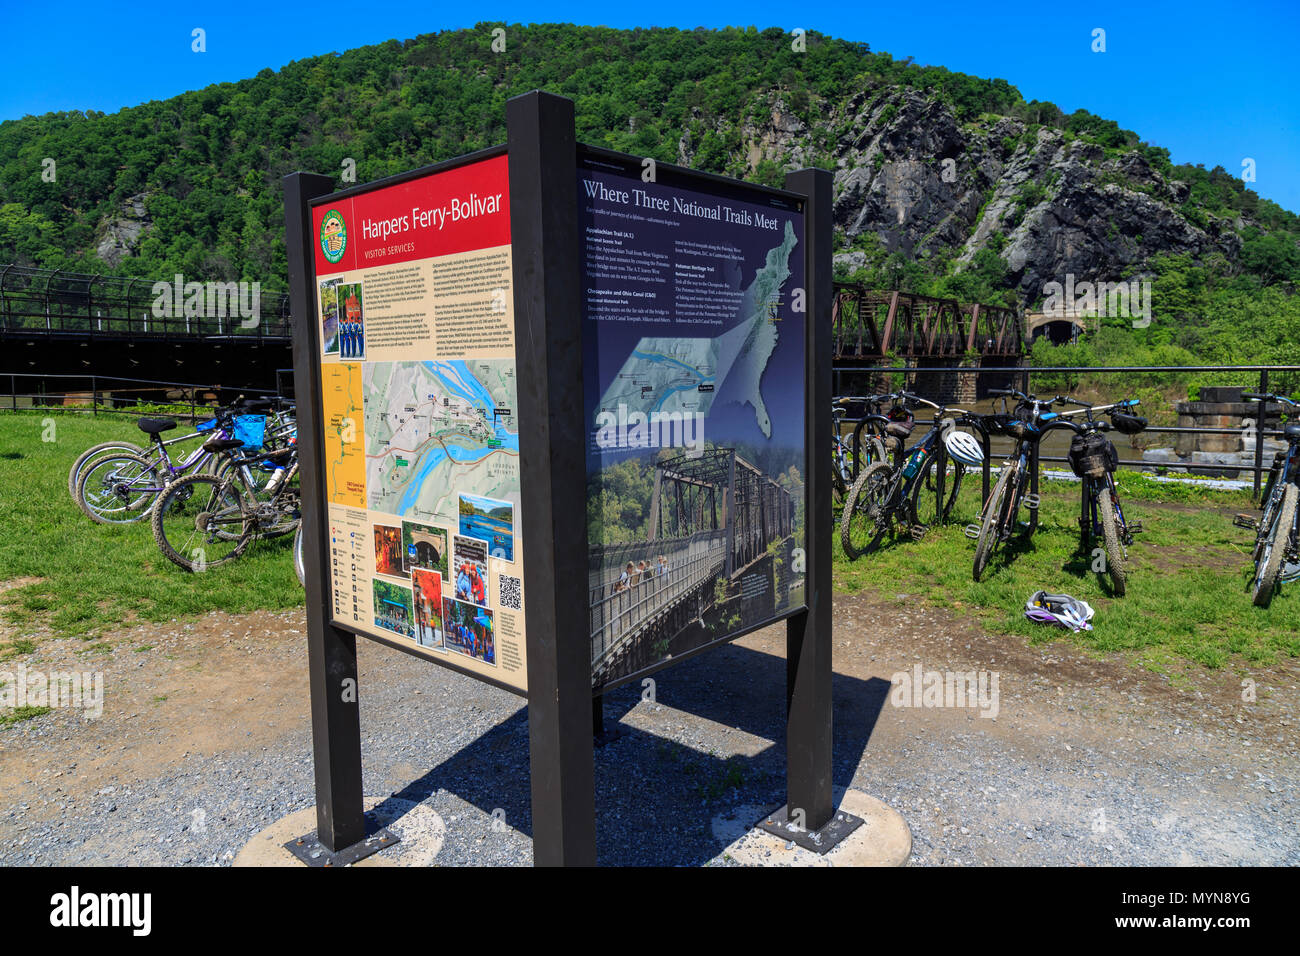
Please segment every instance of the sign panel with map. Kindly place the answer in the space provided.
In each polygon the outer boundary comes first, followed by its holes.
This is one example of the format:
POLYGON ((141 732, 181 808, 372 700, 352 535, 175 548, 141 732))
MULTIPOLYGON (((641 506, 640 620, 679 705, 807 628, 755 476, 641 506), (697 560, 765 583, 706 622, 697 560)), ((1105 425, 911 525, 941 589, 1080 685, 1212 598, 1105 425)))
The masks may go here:
POLYGON ((519 529, 520 474, 507 158, 497 156, 314 204, 316 310, 320 327, 324 462, 334 619, 340 625, 392 641, 408 642, 412 651, 521 691, 526 691, 526 656, 519 529))
POLYGON ((806 345, 804 212, 802 197, 669 168, 647 177, 642 160, 588 149, 579 156, 578 177, 583 273, 584 386, 587 433, 588 563, 593 687, 623 683, 664 663, 804 609, 806 345))

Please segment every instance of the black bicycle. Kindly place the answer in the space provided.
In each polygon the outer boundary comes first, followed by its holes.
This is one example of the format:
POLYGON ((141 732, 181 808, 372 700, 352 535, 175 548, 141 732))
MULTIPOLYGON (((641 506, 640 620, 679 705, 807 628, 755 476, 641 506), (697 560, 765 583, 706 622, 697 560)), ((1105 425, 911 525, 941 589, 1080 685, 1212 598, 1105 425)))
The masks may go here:
POLYGON ((832 414, 833 422, 832 477, 833 501, 836 506, 841 504, 857 475, 865 467, 876 461, 884 460, 887 454, 881 437, 888 420, 878 411, 882 396, 863 397, 846 397, 833 398, 832 414), (844 438, 843 429, 846 418, 859 424, 859 452, 855 455, 852 442, 844 438))
MULTIPOLYGON (((1262 499, 1262 515, 1256 523, 1247 516, 1237 516, 1233 523, 1256 530, 1257 534, 1253 555, 1255 572, 1252 583, 1253 602, 1256 606, 1268 607, 1279 584, 1300 579, 1300 528, 1297 522, 1298 506, 1300 499, 1300 421, 1292 420, 1285 423, 1284 432, 1287 448, 1275 458, 1262 499)), ((1263 403, 1275 402, 1293 409, 1300 408, 1300 403, 1281 395, 1243 392, 1243 398, 1263 403)), ((1262 427, 1257 434, 1257 440, 1262 441, 1262 427)))
POLYGON ((1081 547, 1085 555, 1091 554, 1093 541, 1102 541, 1104 548, 1104 565, 1101 570, 1108 576, 1115 596, 1126 594, 1127 570, 1127 549, 1133 542, 1133 534, 1142 530, 1140 522, 1128 523, 1122 509, 1114 479, 1119 457, 1115 446, 1104 434, 1112 428, 1127 436, 1137 434, 1146 428, 1147 420, 1126 411, 1140 404, 1136 398, 1106 405, 1093 405, 1074 398, 1059 396, 1052 401, 1058 405, 1076 405, 1076 409, 1059 413, 1044 429, 1066 428, 1074 432, 1069 452, 1070 467, 1082 482, 1080 523, 1081 547), (1111 419, 1109 423, 1092 417, 1099 413, 1107 413, 1111 419), (1071 421, 1069 417, 1082 414, 1083 421, 1071 421))
POLYGON ((974 580, 979 581, 993 553, 1017 532, 1019 511, 1022 506, 1034 510, 1039 507, 1039 495, 1030 491, 1030 469, 1036 447, 1045 432, 1046 425, 1058 416, 1049 410, 1055 400, 1043 400, 1013 389, 991 389, 989 395, 1003 397, 1004 413, 980 415, 988 434, 1003 434, 1017 442, 1014 451, 1002 464, 997 482, 983 506, 979 522, 966 528, 966 534, 977 541, 972 573, 974 580), (1018 402, 1013 413, 1005 412, 1007 398, 1014 398, 1018 402))
POLYGON ((973 424, 972 414, 962 409, 949 409, 909 392, 897 392, 879 398, 894 403, 887 417, 886 434, 895 445, 894 459, 876 462, 863 469, 847 495, 841 521, 841 544, 850 560, 875 550, 896 526, 906 526, 912 538, 918 541, 932 525, 946 521, 958 496, 966 469, 983 465, 983 452, 980 443, 968 433, 957 430, 957 424, 973 424), (904 443, 915 425, 914 418, 907 408, 908 404, 928 406, 935 410, 933 427, 909 450, 904 453, 904 443), (943 417, 950 411, 959 414, 957 419, 943 417))

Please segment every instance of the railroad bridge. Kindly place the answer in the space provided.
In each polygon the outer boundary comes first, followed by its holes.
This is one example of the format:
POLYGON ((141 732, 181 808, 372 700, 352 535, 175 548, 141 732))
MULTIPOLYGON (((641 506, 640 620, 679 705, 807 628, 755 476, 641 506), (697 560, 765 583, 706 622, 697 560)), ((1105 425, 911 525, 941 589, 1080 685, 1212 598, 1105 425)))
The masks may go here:
POLYGON ((982 397, 988 388, 1009 385, 1009 376, 962 374, 962 368, 1019 366, 1025 356, 1025 331, 1022 313, 1007 307, 924 296, 905 292, 871 290, 856 284, 836 282, 832 312, 833 367, 836 371, 836 394, 882 392, 891 390, 885 376, 854 370, 879 367, 901 359, 908 368, 953 368, 952 372, 915 373, 908 376, 907 387, 940 401, 967 402, 982 397))
MULTIPOLYGON (((646 541, 590 549, 589 558, 590 618, 593 684, 603 684, 663 659, 674 637, 694 623, 703 624, 706 614, 733 598, 731 585, 772 558, 768 548, 774 543, 793 539, 796 506, 792 494, 729 448, 712 448, 697 457, 684 455, 659 462, 656 467, 646 541), (630 562, 636 572, 626 587, 619 582, 630 562), (648 573, 639 573, 643 561, 648 573)), ((773 581, 772 594, 784 583, 773 581)))
POLYGON ((291 365, 291 327, 288 294, 259 289, 256 316, 244 317, 252 298, 249 288, 241 300, 237 283, 182 281, 180 290, 174 289, 178 276, 160 279, 87 274, 0 264, 0 343, 5 359, 0 371, 18 373, 73 374, 92 373, 199 381, 221 381, 232 387, 265 387, 275 381, 275 370, 291 365), (168 308, 158 308, 160 282, 170 290, 168 308))

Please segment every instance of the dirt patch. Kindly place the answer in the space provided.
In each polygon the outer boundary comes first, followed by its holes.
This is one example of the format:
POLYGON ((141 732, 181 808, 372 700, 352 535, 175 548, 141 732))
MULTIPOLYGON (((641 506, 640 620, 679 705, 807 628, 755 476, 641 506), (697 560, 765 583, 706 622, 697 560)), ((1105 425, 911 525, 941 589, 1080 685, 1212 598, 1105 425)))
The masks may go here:
MULTIPOLYGON (((987 634, 964 610, 926 607, 912 595, 864 592, 836 597, 834 615, 836 783, 879 796, 902 813, 913 830, 915 864, 1300 863, 1300 845, 1293 828, 1300 772, 1300 665, 1291 659, 1264 669, 1188 670, 1170 677, 1066 643, 987 634), (987 720, 971 707, 895 707, 888 681, 920 664, 923 670, 998 672, 998 713, 987 720), (1255 700, 1243 700, 1243 680, 1254 681, 1255 700)), ((227 862, 249 834, 312 802, 305 621, 301 609, 134 627, 112 636, 108 652, 90 654, 80 641, 51 641, 24 660, 29 668, 99 670, 105 678, 105 711, 98 721, 61 709, 0 731, 0 862, 227 862), (196 806, 207 812, 207 835, 185 830, 196 806)), ((657 675, 661 703, 641 701, 638 687, 615 693, 606 710, 626 735, 597 753, 604 834, 617 829, 626 862, 664 862, 666 850, 654 819, 670 813, 687 831, 697 809, 705 830, 717 809, 700 807, 702 779, 734 769, 744 783, 717 787, 743 805, 770 803, 785 776, 779 689, 784 675, 785 628, 778 625, 657 675), (628 787, 650 773, 656 788, 628 787)), ((493 837, 493 807, 509 806, 512 821, 527 805, 526 723, 515 697, 363 641, 360 648, 367 782, 413 795, 430 801, 449 822, 447 862, 528 862, 526 837, 493 837)))

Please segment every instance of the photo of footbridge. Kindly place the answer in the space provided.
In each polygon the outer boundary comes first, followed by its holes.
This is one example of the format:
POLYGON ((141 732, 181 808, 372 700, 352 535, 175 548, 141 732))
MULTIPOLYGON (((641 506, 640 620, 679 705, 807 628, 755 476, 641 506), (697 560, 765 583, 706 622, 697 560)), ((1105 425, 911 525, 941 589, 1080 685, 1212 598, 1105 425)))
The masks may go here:
POLYGON ((722 619, 720 604, 743 600, 742 617, 757 620, 771 616, 778 605, 778 588, 770 579, 765 589, 751 587, 747 602, 736 594, 741 578, 760 570, 771 576, 771 544, 794 540, 796 505, 792 494, 730 448, 712 448, 695 457, 684 455, 656 463, 646 541, 592 548, 589 553, 590 615, 593 687, 604 685, 687 649, 722 637, 736 627, 709 629, 708 622, 722 619), (770 609, 760 618, 752 612, 766 605, 770 609), (693 631, 696 637, 683 645, 686 631, 693 631))

